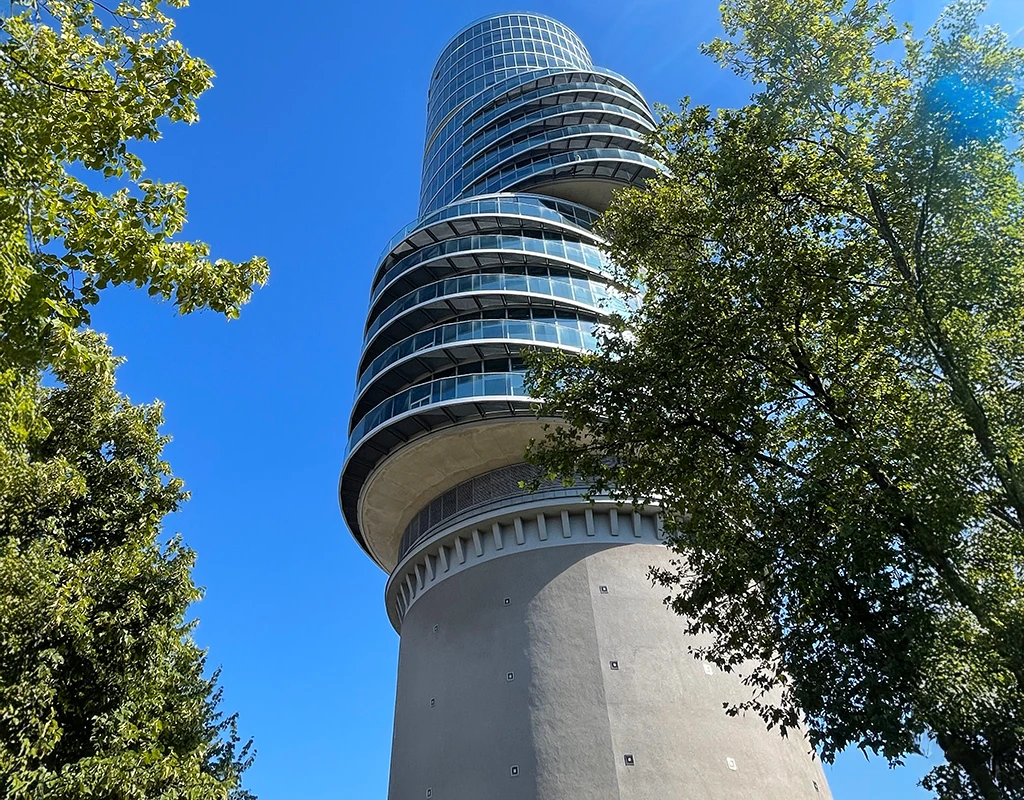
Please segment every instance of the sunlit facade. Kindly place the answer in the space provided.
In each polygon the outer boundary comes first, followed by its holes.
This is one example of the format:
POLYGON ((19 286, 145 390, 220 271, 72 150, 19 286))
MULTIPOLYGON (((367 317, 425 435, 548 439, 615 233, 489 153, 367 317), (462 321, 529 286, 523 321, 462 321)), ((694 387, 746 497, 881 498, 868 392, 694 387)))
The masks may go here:
POLYGON ((637 797, 798 799, 828 797, 820 769, 805 758, 801 745, 782 745, 755 724, 724 718, 714 687, 735 695, 735 679, 710 673, 689 656, 680 621, 665 612, 646 578, 647 566, 666 561, 656 508, 621 508, 606 498, 584 499, 584 487, 543 480, 535 493, 521 487, 537 473, 522 462, 526 446, 544 425, 524 387, 522 351, 529 348, 581 351, 595 347, 595 327, 627 307, 592 226, 618 187, 642 184, 662 168, 643 148, 655 121, 646 101, 626 78, 594 65, 582 41, 564 25, 537 14, 505 14, 478 21, 456 35, 438 58, 430 83, 419 217, 388 241, 375 268, 339 497, 345 520, 362 548, 390 575, 384 602, 402 641, 389 800, 426 797, 465 800, 637 797), (778 763, 775 778, 763 774, 769 757, 778 763), (704 789, 687 789, 696 775, 704 789))

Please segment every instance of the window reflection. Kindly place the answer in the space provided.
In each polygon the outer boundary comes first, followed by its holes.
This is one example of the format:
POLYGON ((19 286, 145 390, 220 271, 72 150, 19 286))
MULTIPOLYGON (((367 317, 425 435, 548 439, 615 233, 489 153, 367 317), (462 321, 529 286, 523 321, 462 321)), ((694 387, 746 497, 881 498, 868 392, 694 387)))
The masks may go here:
MULTIPOLYGON (((387 348, 371 362, 359 377, 357 384, 357 393, 361 393, 378 375, 394 364, 410 356, 433 348, 465 342, 492 339, 558 344, 579 349, 583 347, 583 335, 592 335, 596 322, 590 319, 573 319, 569 318, 548 321, 528 319, 477 319, 446 324, 413 335, 387 348)), ((566 289, 572 288, 566 283, 566 289)))
POLYGON ((529 251, 569 261, 584 267, 589 267, 587 253, 591 254, 589 260, 597 269, 604 270, 610 267, 610 263, 600 250, 592 245, 578 242, 552 234, 545 233, 543 238, 526 237, 501 234, 490 234, 452 239, 425 247, 396 262, 379 280, 371 295, 371 302, 376 301, 395 279, 426 262, 443 258, 454 253, 483 250, 506 251, 529 251))
POLYGON ((628 305, 616 289, 604 283, 577 276, 571 276, 564 271, 552 272, 555 276, 532 274, 481 273, 461 276, 430 284, 406 295, 381 312, 368 329, 366 336, 367 342, 385 325, 403 312, 434 299, 478 291, 502 291, 527 292, 570 299, 612 312, 626 313, 628 305), (570 289, 567 295, 565 286, 570 289))

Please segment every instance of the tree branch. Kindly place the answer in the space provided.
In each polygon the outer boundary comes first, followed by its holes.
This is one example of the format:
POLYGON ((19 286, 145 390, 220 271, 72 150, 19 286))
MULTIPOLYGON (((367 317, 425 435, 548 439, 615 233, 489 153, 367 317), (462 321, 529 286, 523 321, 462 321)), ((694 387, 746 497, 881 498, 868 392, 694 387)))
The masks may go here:
POLYGON ((925 342, 950 385, 951 393, 988 462, 992 467, 1008 498, 1020 523, 1024 523, 1024 489, 1021 485, 1018 466, 996 442, 985 410, 959 366, 952 346, 933 314, 918 275, 910 266, 889 221, 875 186, 869 183, 865 187, 878 223, 877 229, 890 250, 897 269, 913 292, 924 323, 925 342))
POLYGON ((48 80, 36 74, 30 70, 18 59, 6 51, 0 49, 0 53, 6 58, 21 72, 30 78, 43 85, 67 93, 98 94, 103 94, 104 92, 100 90, 69 86, 48 80))

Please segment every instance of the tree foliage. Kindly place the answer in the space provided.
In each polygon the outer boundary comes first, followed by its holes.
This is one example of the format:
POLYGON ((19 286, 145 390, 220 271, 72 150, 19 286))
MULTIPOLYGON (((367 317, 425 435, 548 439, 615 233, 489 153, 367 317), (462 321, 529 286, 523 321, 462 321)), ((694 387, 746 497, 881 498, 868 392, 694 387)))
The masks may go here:
MULTIPOLYGON (((261 257, 240 263, 209 261, 207 244, 173 239, 184 226, 186 190, 182 185, 144 179, 142 160, 130 149, 131 142, 159 139, 161 122, 195 122, 197 97, 212 83, 212 70, 172 38, 173 25, 160 0, 132 0, 107 11, 102 4, 77 0, 19 0, 0 26, 0 358, 9 363, 33 366, 40 360, 73 357, 78 351, 73 331, 89 321, 88 309, 106 286, 132 285, 175 302, 183 314, 205 307, 234 318, 254 287, 267 279, 267 265, 261 257)), ((185 6, 185 0, 170 0, 171 7, 185 6)))
POLYGON ((234 718, 220 718, 216 680, 204 678, 205 655, 192 640, 185 611, 201 594, 190 579, 194 556, 177 538, 161 545, 161 522, 188 496, 162 459, 161 406, 132 405, 116 391, 110 352, 94 334, 80 340, 97 364, 94 369, 58 368, 59 388, 34 387, 34 421, 22 436, 0 427, 0 717, 0 794, 6 798, 178 798, 196 800, 226 797, 249 762, 248 745, 239 748, 234 718))
POLYGON ((704 49, 758 89, 747 107, 716 112, 684 102, 679 113, 665 111, 651 146, 668 170, 645 188, 622 191, 601 223, 624 285, 644 285, 639 310, 609 326, 597 353, 535 355, 530 376, 534 393, 566 420, 531 449, 531 457, 561 476, 585 475, 623 500, 661 504, 671 546, 680 556, 673 569, 652 573, 692 630, 714 635, 702 657, 744 674, 752 699, 730 711, 756 710, 771 727, 792 728, 802 721, 826 761, 851 744, 899 763, 933 736, 946 758, 923 782, 941 798, 1024 798, 1024 192, 1018 143, 1024 124, 1024 55, 1002 31, 978 23, 985 4, 972 0, 952 4, 923 41, 889 17, 886 0, 727 0, 723 7, 724 37, 704 49))
POLYGON ((185 0, 126 0, 114 6, 76 0, 14 0, 0 23, 0 797, 218 800, 250 797, 240 786, 240 776, 250 762, 249 745, 240 745, 233 717, 222 717, 217 679, 204 677, 205 656, 193 640, 186 610, 201 594, 191 581, 192 553, 176 538, 165 541, 161 523, 187 496, 162 457, 161 406, 134 406, 114 388, 116 361, 99 336, 87 330, 90 309, 108 286, 131 285, 175 303, 182 314, 205 308, 232 318, 268 276, 265 260, 211 261, 207 244, 176 239, 186 221, 184 186, 147 180, 134 143, 158 139, 162 123, 196 121, 196 100, 213 79, 211 69, 172 38, 173 23, 164 9, 185 6, 185 0))

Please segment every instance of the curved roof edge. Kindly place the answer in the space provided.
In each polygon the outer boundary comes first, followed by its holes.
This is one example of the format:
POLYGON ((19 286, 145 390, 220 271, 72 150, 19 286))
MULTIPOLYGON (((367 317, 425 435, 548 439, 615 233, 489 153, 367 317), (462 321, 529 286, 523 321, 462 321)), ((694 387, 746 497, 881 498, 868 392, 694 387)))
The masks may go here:
POLYGON ((578 34, 569 26, 560 20, 546 14, 528 10, 516 9, 507 11, 488 14, 480 17, 463 26, 445 41, 435 59, 433 68, 431 72, 431 82, 434 79, 438 64, 448 47, 464 32, 485 21, 512 15, 527 15, 550 21, 562 26, 571 32, 582 42, 578 34))

